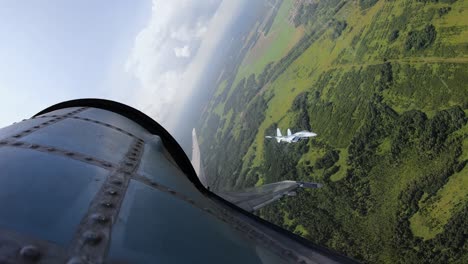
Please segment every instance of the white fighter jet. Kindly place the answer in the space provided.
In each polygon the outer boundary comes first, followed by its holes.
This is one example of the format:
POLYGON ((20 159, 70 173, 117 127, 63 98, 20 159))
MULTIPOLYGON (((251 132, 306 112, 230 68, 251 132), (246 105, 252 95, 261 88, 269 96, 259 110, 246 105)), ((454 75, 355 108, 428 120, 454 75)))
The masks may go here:
POLYGON ((281 142, 294 143, 307 138, 317 136, 317 134, 312 132, 306 131, 300 131, 293 134, 292 134, 290 129, 288 127, 287 131, 287 135, 283 136, 279 128, 277 128, 277 136, 266 136, 266 138, 276 138, 277 142, 279 143, 281 142))

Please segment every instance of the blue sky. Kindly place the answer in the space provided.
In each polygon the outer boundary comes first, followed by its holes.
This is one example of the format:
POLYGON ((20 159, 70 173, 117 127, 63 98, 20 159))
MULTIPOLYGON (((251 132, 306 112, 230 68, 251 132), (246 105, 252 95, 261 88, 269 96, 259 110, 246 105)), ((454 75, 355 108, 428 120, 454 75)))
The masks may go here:
POLYGON ((210 52, 216 45, 239 6, 238 1, 226 1, 216 0, 194 1, 179 0, 163 1, 154 0, 72 1, 57 0, 49 1, 33 1, 11 0, 0 3, 0 127, 25 118, 51 105, 65 100, 88 97, 106 98, 126 103, 143 111, 163 124, 170 127, 185 100, 189 100, 194 85, 187 87, 187 83, 195 84, 206 65, 210 52))

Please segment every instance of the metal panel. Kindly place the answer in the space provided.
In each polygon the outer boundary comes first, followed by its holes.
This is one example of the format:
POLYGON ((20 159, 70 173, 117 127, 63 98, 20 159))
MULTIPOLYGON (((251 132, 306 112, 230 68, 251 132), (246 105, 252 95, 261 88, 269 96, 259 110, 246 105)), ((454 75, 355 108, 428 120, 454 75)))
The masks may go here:
POLYGON ((167 194, 153 189, 137 181, 131 180, 118 219, 113 228, 112 241, 109 253, 110 259, 129 260, 136 263, 261 263, 254 246, 248 240, 244 239, 232 228, 210 215, 189 204, 174 198, 167 194))
POLYGON ((53 118, 41 118, 37 119, 30 119, 17 123, 11 125, 0 129, 0 139, 5 139, 21 132, 25 130, 33 128, 35 126, 37 126, 52 119, 53 118))
POLYGON ((55 115, 59 116, 60 115, 64 115, 71 112, 78 110, 83 107, 72 107, 68 108, 65 108, 57 110, 47 113, 43 115, 41 115, 38 117, 45 116, 50 116, 55 115))
POLYGON ((0 179, 0 227, 9 228, 22 233, 63 245, 70 241, 78 224, 86 212, 90 202, 104 181, 108 171, 101 168, 63 157, 51 155, 31 150, 17 148, 4 147, 0 149, 0 156, 5 158, 0 159, 0 167, 2 171, 0 179))
POLYGON ((108 161, 112 163, 117 163, 122 160, 131 143, 133 138, 112 129, 100 125, 85 121, 74 119, 66 119, 49 127, 48 126, 23 138, 23 141, 56 147, 96 157, 102 160, 108 161))
POLYGON ((120 128, 127 132, 131 133, 140 138, 144 138, 148 133, 145 129, 129 119, 113 112, 99 109, 95 108, 91 108, 86 111, 78 114, 76 116, 84 118, 87 118, 96 120, 105 121, 106 123, 120 128))
POLYGON ((137 172, 140 175, 158 183, 166 186, 184 194, 184 195, 189 196, 194 200, 200 203, 206 203, 206 197, 203 197, 193 184, 188 179, 184 173, 177 167, 177 165, 171 162, 164 153, 164 147, 159 137, 153 136, 151 139, 147 140, 144 153, 141 160, 141 164, 137 172))

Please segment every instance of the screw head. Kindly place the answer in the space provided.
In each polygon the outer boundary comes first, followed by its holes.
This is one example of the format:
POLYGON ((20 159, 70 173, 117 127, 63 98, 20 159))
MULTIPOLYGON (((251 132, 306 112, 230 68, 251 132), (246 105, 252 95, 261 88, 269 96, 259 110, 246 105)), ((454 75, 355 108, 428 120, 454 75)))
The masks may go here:
POLYGON ((102 235, 93 231, 89 230, 83 233, 83 238, 85 242, 85 243, 89 244, 94 245, 98 244, 102 239, 102 235))
POLYGON ((40 257, 41 255, 39 250, 36 246, 30 245, 26 245, 20 249, 20 255, 24 258, 33 261, 37 261, 40 257))
POLYGON ((111 189, 106 192, 110 195, 117 195, 118 194, 116 190, 111 189))
POLYGON ((108 208, 112 208, 113 206, 112 202, 108 201, 104 201, 100 203, 102 204, 101 205, 104 207, 108 208))
POLYGON ((113 184, 120 185, 124 182, 122 180, 118 179, 114 179, 111 181, 113 184))
POLYGON ((95 215, 94 213, 91 217, 94 221, 102 224, 107 223, 109 220, 109 218, 104 215, 97 213, 95 215))
POLYGON ((151 181, 150 185, 151 183, 151 185, 156 187, 160 185, 156 182, 152 181, 151 181))

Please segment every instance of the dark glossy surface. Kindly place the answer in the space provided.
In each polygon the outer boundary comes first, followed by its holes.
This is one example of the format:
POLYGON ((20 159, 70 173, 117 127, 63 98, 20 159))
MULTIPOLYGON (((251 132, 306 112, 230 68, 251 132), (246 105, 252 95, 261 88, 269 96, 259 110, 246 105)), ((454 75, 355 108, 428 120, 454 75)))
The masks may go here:
POLYGON ((145 129, 134 122, 127 118, 112 112, 95 108, 91 108, 77 114, 76 116, 84 118, 89 118, 95 120, 99 120, 111 125, 118 127, 128 132, 133 134, 138 137, 142 138, 145 134, 149 133, 145 129))
POLYGON ((261 263, 256 253, 253 245, 243 238, 230 227, 199 209, 168 194, 157 191, 136 181, 132 181, 129 187, 116 224, 113 229, 111 246, 109 254, 110 259, 130 260, 134 263, 261 263))
POLYGON ((100 187, 108 172, 100 168, 77 161, 45 153, 24 149, 5 147, 0 149, 0 167, 2 171, 0 175, 0 222, 1 228, 11 229, 17 232, 64 245, 70 241, 75 232, 77 226, 88 209, 89 204, 100 187))
POLYGON ((30 119, 16 123, 6 127, 0 129, 0 140, 10 137, 19 133, 25 130, 33 128, 33 127, 41 124, 53 118, 38 118, 36 119, 30 119))
POLYGON ((77 152, 115 163, 119 162, 128 150, 133 138, 127 135, 101 125, 86 121, 69 118, 39 130, 23 138, 22 140, 28 142, 46 145, 77 152))

